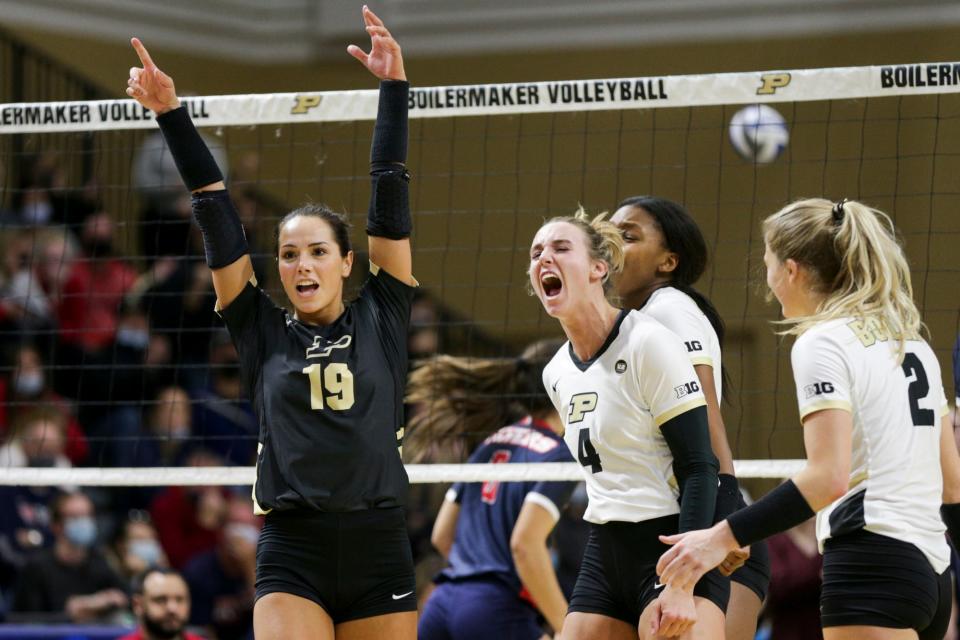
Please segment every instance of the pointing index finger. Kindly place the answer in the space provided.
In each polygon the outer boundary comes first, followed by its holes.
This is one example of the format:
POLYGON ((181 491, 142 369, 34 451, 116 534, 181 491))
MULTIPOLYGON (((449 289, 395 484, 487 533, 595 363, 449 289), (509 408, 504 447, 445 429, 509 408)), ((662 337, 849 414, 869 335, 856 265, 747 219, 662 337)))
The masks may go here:
POLYGON ((147 68, 156 66, 152 60, 147 50, 138 38, 135 37, 131 39, 131 43, 145 69, 147 68))

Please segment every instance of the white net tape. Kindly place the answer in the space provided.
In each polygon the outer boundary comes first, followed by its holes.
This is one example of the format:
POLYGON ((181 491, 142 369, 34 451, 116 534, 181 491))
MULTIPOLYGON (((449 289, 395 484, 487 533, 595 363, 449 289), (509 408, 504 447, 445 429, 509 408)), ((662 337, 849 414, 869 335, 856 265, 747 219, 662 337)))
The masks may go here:
MULTIPOLYGON (((419 118, 593 111, 638 108, 663 108, 825 100, 928 94, 955 93, 960 85, 960 63, 926 63, 918 64, 716 74, 413 88, 410 99, 410 118, 419 118)), ((260 94, 196 97, 183 99, 198 126, 207 127, 293 123, 373 120, 377 112, 377 90, 348 91, 260 94)), ((154 128, 153 114, 131 99, 115 100, 0 104, 0 134, 154 128)))
MULTIPOLYGON (((59 486, 122 486, 253 485, 256 470, 252 467, 157 467, 149 468, 0 468, 0 485, 59 486)), ((577 463, 515 463, 511 464, 412 464, 406 466, 411 483, 555 480, 581 480, 583 471, 577 463)), ((741 478, 784 478, 794 475, 802 468, 804 460, 735 460, 736 475, 741 478)))

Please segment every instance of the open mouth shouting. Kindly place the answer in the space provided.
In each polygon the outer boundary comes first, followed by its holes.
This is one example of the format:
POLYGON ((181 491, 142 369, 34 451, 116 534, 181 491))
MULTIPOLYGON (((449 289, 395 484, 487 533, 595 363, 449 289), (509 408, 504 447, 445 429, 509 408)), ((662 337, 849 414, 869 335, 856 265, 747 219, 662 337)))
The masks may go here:
POLYGON ((553 299, 559 295, 563 287, 562 282, 558 275, 552 272, 543 272, 540 277, 540 281, 545 299, 553 299))
POLYGON ((305 279, 297 280, 295 287, 299 296, 302 297, 312 297, 319 289, 319 284, 313 280, 305 279))

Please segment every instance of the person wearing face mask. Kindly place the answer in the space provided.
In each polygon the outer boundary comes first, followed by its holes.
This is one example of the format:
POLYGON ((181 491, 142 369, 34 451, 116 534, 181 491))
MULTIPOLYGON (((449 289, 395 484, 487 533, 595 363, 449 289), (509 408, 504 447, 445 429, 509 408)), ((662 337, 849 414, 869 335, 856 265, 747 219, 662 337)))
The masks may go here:
POLYGON ((134 509, 118 527, 108 553, 107 558, 115 572, 122 577, 127 584, 134 584, 138 576, 151 569, 169 567, 169 562, 159 540, 157 532, 146 512, 134 509))
POLYGON ((53 502, 51 527, 54 537, 53 547, 37 554, 23 569, 16 584, 11 612, 26 614, 32 619, 41 613, 45 619, 85 623, 108 620, 110 615, 126 608, 128 601, 121 578, 112 570, 97 546, 97 529, 93 504, 85 494, 78 492, 68 492, 57 497, 53 502))
MULTIPOLYGON (((64 425, 66 435, 64 453, 71 464, 80 464, 89 456, 89 443, 70 404, 52 389, 48 379, 46 368, 38 350, 31 344, 21 344, 14 349, 7 360, 10 373, 8 377, 0 377, 0 436, 15 431, 13 427, 27 415, 34 412, 39 408, 56 415, 56 420, 64 425)), ((5 458, 7 465, 14 463, 13 459, 5 458)), ((21 458, 19 464, 26 467, 26 460, 21 458)))

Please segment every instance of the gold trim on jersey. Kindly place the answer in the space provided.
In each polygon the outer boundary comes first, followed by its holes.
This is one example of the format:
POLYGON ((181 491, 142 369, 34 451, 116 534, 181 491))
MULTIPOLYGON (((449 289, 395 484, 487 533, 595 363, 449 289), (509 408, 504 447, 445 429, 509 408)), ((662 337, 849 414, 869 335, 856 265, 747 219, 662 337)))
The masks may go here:
POLYGON ((850 478, 848 486, 848 491, 853 489, 868 479, 869 475, 868 471, 863 471, 850 478))
MULTIPOLYGON (((371 260, 369 263, 369 271, 372 276, 377 276, 382 268, 371 260)), ((411 283, 404 283, 415 288, 419 288, 420 284, 416 278, 411 275, 411 283)))
POLYGON ((949 404, 944 404, 941 408, 940 413, 940 417, 942 418, 947 416, 950 412, 950 408, 949 404))
POLYGON ((837 409, 846 411, 852 414, 852 406, 849 401, 841 400, 826 400, 822 401, 818 401, 806 406, 801 410, 800 415, 801 422, 806 417, 812 413, 823 410, 830 409, 837 409))
POLYGON ((690 362, 694 365, 704 365, 708 366, 713 367, 713 360, 708 356, 699 356, 690 358, 690 362))
POLYGON ((254 468, 255 475, 251 493, 254 509, 254 515, 266 515, 272 511, 272 509, 264 510, 259 504, 256 498, 256 489, 258 477, 259 464, 259 456, 263 449, 263 443, 258 443, 257 454, 257 463, 254 468))
POLYGON ((705 398, 702 396, 677 406, 670 410, 654 418, 655 425, 659 427, 668 421, 681 414, 700 406, 705 406, 706 404, 705 398))

